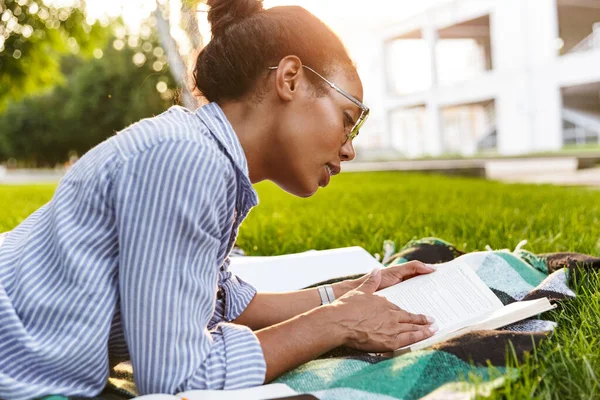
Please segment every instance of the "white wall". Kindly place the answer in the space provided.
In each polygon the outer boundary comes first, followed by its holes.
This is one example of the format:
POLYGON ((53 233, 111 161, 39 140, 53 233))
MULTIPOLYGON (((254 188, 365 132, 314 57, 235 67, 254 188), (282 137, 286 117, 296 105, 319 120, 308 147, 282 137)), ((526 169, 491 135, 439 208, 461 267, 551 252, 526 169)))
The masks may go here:
POLYGON ((555 71, 558 50, 556 46, 558 31, 555 2, 547 0, 503 0, 497 2, 491 16, 491 30, 494 71, 499 79, 496 107, 498 130, 498 151, 502 154, 516 154, 537 151, 560 149, 562 145, 561 108, 561 97, 555 71))
MULTIPOLYGON (((562 102, 560 90, 561 85, 600 81, 600 51, 569 55, 559 58, 557 9, 555 0, 462 0, 440 7, 407 22, 405 30, 421 27, 426 38, 427 27, 433 26, 438 29, 457 24, 489 13, 493 69, 469 80, 452 84, 436 86, 434 81, 430 90, 408 95, 387 95, 383 106, 389 111, 426 103, 428 107, 425 119, 425 136, 428 143, 423 146, 423 154, 435 154, 443 141, 439 136, 441 129, 439 113, 441 107, 445 107, 488 100, 495 100, 498 137, 498 151, 502 154, 516 154, 539 151, 556 150, 562 148, 562 122, 561 118, 562 102)), ((385 31, 382 40, 391 38, 401 34, 404 30, 400 27, 395 30, 391 27, 385 31)), ((395 132, 395 128, 389 125, 390 132, 395 132)))

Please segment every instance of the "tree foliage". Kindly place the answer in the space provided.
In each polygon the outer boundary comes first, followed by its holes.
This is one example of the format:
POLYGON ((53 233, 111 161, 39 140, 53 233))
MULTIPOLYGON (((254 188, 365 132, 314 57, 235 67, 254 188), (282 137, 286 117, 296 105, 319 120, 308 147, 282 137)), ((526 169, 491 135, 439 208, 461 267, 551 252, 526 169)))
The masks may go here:
POLYGON ((78 1, 67 7, 55 7, 47 5, 41 0, 0 0, 0 111, 5 108, 9 101, 13 101, 61 82, 64 78, 60 72, 60 57, 66 54, 80 54, 84 56, 90 56, 96 48, 103 48, 110 31, 98 23, 90 24, 86 21, 82 4, 78 1))
POLYGON ((157 37, 151 34, 147 37, 124 37, 122 29, 118 28, 116 37, 111 38, 103 50, 100 58, 87 59, 73 55, 63 57, 60 70, 66 78, 63 83, 44 93, 26 97, 9 105, 0 117, 0 159, 15 158, 24 166, 53 166, 66 160, 70 152, 74 151, 81 155, 95 145, 137 120, 160 113, 174 103, 175 83, 166 66, 164 52, 157 44, 157 37))

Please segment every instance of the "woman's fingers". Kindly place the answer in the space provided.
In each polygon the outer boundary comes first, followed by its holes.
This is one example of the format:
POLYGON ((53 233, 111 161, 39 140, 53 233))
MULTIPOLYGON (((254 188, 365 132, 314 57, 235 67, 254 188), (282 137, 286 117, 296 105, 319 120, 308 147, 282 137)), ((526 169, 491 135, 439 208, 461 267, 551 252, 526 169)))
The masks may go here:
POLYGON ((426 316, 422 314, 416 314, 410 313, 399 308, 397 310, 393 311, 396 316, 396 320, 401 323, 411 324, 426 325, 434 323, 434 318, 426 316))
POLYGON ((433 333, 437 332, 438 329, 436 324, 426 325, 412 324, 400 323, 402 324, 398 324, 398 333, 414 331, 426 329, 433 333))
POLYGON ((404 264, 389 267, 382 269, 382 278, 379 289, 383 289, 419 275, 427 274, 435 271, 435 267, 423 263, 419 261, 411 261, 404 264))
POLYGON ((395 344, 396 348, 400 348, 409 345, 413 344, 420 341, 429 338, 434 334, 430 330, 421 328, 421 329, 410 331, 400 332, 396 337, 396 342, 395 344))
POLYGON ((394 272, 397 277, 402 280, 405 280, 418 275, 431 273, 436 270, 432 267, 427 265, 419 261, 411 261, 404 264, 398 266, 390 267, 397 269, 394 272))
POLYGON ((391 302, 384 297, 372 294, 371 290, 352 290, 335 301, 339 307, 338 315, 346 315, 341 319, 349 323, 342 323, 343 328, 347 329, 347 337, 345 345, 365 351, 387 351, 408 345, 431 336, 437 330, 433 318, 429 318, 425 315, 407 312, 391 302))

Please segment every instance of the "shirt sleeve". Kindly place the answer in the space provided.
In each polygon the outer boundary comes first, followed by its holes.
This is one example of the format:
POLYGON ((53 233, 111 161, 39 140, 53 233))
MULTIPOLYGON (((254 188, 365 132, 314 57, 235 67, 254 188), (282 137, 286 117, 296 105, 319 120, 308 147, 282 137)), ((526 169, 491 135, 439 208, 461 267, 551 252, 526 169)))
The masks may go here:
POLYGON ((231 258, 227 257, 219 272, 219 280, 218 284, 220 292, 216 302, 215 311, 208 326, 211 330, 217 323, 233 321, 242 314, 257 292, 254 286, 246 282, 228 270, 231 258))
POLYGON ((259 341, 249 328, 227 323, 218 324, 209 332, 208 324, 214 311, 220 263, 218 259, 219 246, 231 223, 227 210, 227 162, 213 148, 193 142, 181 141, 159 144, 125 161, 115 181, 115 205, 119 244, 119 274, 118 278, 123 326, 134 372, 135 383, 140 394, 176 392, 195 389, 228 389, 255 386, 264 383, 266 365, 259 341))

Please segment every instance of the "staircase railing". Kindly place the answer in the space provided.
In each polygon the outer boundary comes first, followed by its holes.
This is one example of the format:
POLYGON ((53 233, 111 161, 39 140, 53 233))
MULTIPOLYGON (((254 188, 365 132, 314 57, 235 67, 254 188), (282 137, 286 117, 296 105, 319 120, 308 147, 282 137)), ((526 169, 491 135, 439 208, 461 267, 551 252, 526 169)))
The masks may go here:
POLYGON ((587 143, 595 139, 600 145, 600 116, 564 107, 562 111, 562 115, 563 121, 567 121, 573 125, 573 127, 565 128, 563 130, 563 138, 565 142, 573 142, 578 145, 587 143))
POLYGON ((594 49, 600 49, 600 23, 595 23, 593 27, 592 33, 585 38, 571 49, 568 53, 573 53, 587 51, 594 49))

